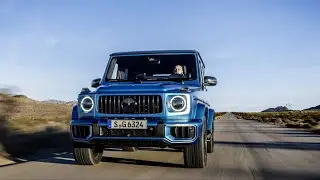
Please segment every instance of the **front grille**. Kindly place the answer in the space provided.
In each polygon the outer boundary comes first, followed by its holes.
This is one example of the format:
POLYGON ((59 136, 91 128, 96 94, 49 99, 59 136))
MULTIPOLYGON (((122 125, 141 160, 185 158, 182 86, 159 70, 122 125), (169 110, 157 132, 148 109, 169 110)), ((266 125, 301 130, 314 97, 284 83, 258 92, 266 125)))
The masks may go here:
POLYGON ((160 95, 140 95, 132 96, 112 95, 108 95, 106 96, 100 96, 99 98, 98 105, 98 109, 99 113, 112 114, 152 114, 161 113, 162 111, 162 100, 160 95), (127 99, 125 98, 131 98, 135 100, 136 102, 136 107, 129 111, 130 110, 125 110, 122 105, 123 100, 127 99))
POLYGON ((115 137, 162 137, 163 135, 162 129, 154 127, 155 128, 143 129, 108 129, 105 127, 101 127, 101 134, 102 136, 115 137))

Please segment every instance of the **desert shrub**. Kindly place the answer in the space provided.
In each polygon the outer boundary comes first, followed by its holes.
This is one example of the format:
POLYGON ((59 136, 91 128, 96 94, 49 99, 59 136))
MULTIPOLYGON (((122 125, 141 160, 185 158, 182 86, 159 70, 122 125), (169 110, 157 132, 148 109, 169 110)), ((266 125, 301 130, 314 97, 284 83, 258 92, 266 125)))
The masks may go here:
POLYGON ((232 112, 238 119, 255 120, 262 122, 272 122, 278 124, 285 124, 286 127, 299 128, 312 128, 318 124, 320 120, 320 111, 288 111, 284 112, 232 112))
POLYGON ((215 116, 222 116, 228 112, 215 112, 215 116))

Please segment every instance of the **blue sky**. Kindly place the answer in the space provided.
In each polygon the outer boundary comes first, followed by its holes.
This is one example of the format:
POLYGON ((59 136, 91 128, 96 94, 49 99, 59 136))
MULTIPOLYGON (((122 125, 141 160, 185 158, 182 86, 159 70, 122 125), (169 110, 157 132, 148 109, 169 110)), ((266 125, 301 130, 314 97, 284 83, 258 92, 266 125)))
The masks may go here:
POLYGON ((320 10, 320 1, 314 0, 284 0, 202 1, 180 0, 172 1, 166 0, 150 1, 144 0, 66 1, 61 0, 49 1, 30 1, 0 0, 0 86, 15 86, 19 88, 19 92, 37 100, 53 99, 66 100, 75 100, 81 88, 89 86, 92 79, 102 75, 110 53, 120 51, 160 49, 195 49, 199 51, 204 59, 207 67, 207 74, 218 77, 218 86, 209 88, 207 97, 217 111, 260 111, 266 108, 291 103, 293 109, 301 109, 320 104, 320 10))

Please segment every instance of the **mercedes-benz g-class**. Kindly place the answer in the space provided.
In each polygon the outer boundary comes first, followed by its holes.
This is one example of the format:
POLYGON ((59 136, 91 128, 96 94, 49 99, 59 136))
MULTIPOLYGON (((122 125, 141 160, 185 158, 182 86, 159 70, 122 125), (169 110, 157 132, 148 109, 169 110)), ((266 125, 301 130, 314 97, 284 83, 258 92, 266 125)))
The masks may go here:
POLYGON ((214 125, 215 111, 203 97, 207 93, 207 86, 215 86, 217 82, 216 78, 211 76, 205 76, 205 65, 198 51, 192 50, 158 50, 154 51, 140 51, 112 53, 106 67, 105 72, 102 78, 94 79, 91 84, 92 91, 84 87, 78 96, 78 103, 73 108, 70 126, 74 157, 77 164, 88 165, 93 165, 100 162, 104 148, 111 147, 121 147, 125 150, 133 151, 140 147, 166 147, 180 149, 183 153, 186 167, 204 168, 207 164, 207 153, 212 153, 214 148, 214 125))

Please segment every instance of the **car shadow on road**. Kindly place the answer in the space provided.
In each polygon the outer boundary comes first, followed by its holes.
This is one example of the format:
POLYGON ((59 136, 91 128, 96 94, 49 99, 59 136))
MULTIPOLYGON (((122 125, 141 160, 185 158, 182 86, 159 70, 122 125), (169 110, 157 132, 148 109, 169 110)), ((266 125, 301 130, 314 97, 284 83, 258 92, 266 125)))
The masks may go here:
POLYGON ((37 162, 48 163, 56 164, 69 165, 76 165, 74 158, 72 154, 73 153, 69 153, 63 156, 57 156, 44 159, 37 160, 33 160, 37 162))
POLYGON ((163 162, 154 161, 146 160, 141 160, 125 158, 113 157, 103 157, 102 160, 102 162, 116 163, 123 164, 131 164, 145 166, 150 166, 165 167, 169 167, 184 168, 184 165, 182 164, 178 164, 163 162))
POLYGON ((146 148, 142 147, 144 148, 139 148, 139 150, 147 151, 151 151, 166 152, 182 152, 182 150, 177 149, 165 148, 167 149, 163 148, 146 148))
POLYGON ((215 144, 220 145, 224 145, 236 147, 258 148, 273 149, 279 149, 298 150, 307 150, 320 151, 320 143, 304 142, 244 142, 226 141, 215 141, 215 144))
MULTIPOLYGON (((146 160, 132 159, 128 158, 112 157, 111 157, 106 156, 102 157, 101 163, 110 163, 125 164, 129 164, 143 166, 150 166, 165 167, 169 167, 184 168, 184 165, 180 164, 178 164, 163 162, 154 161, 146 160)), ((70 153, 63 156, 52 157, 50 158, 38 160, 33 160, 37 162, 48 163, 58 164, 65 165, 77 165, 72 154, 73 153, 70 153)))
MULTIPOLYGON (((65 152, 62 154, 58 154, 52 153, 41 156, 37 156, 26 158, 24 158, 25 161, 20 163, 31 162, 35 162, 65 165, 77 165, 74 159, 73 155, 71 151, 67 151, 69 152, 65 152)), ((101 163, 110 163, 125 164, 129 164, 143 166, 150 166, 165 167, 169 167, 184 168, 184 164, 179 164, 164 162, 153 161, 147 160, 132 159, 128 158, 114 157, 104 156, 101 161, 101 163)), ((147 148, 143 148, 140 150, 147 151, 178 151, 174 149, 163 149, 147 148)), ((122 150, 122 148, 107 148, 106 147, 105 152, 112 151, 117 151, 125 153, 133 153, 131 152, 127 152, 122 150)))

